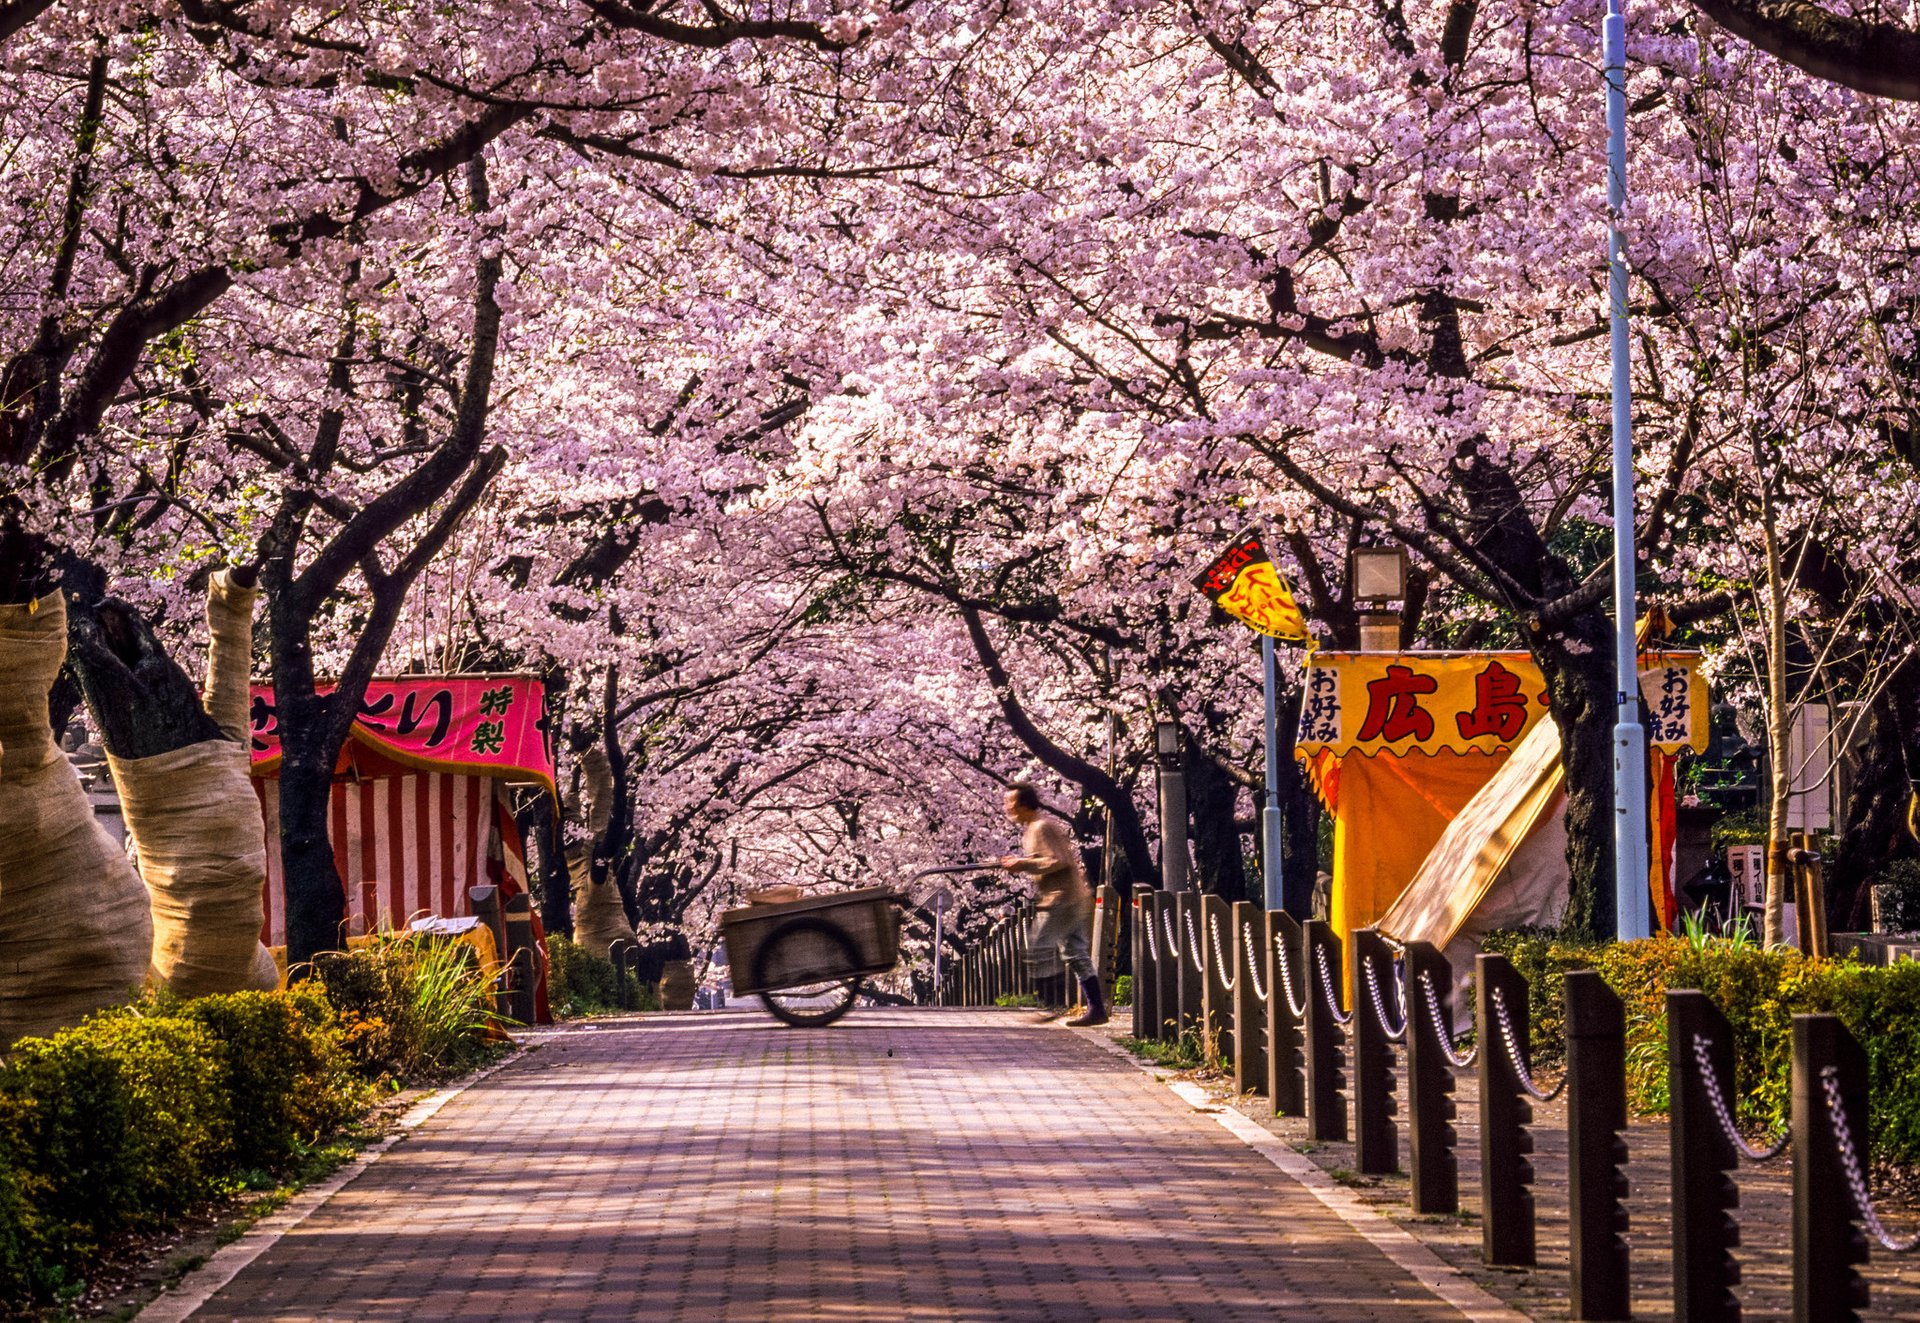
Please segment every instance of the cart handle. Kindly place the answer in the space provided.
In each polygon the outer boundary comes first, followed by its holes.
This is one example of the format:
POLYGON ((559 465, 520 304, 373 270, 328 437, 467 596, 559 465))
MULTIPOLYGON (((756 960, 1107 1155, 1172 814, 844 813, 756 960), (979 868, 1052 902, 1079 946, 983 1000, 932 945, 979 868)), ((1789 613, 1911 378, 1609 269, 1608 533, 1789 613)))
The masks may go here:
POLYGON ((920 870, 906 880, 909 884, 922 878, 931 876, 995 870, 1000 866, 995 862, 976 862, 954 865, 933 867, 920 870))

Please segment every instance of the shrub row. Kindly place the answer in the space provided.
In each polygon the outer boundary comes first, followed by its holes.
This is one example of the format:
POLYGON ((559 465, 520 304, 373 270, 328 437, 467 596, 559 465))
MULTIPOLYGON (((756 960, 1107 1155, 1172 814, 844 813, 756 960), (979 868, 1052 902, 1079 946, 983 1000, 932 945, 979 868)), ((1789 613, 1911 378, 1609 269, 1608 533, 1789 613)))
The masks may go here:
POLYGON ((12 1302, 51 1298, 114 1235, 153 1226, 242 1185, 247 1174, 283 1166, 319 1136, 336 1129, 363 1110, 368 1092, 342 1051, 333 1009, 317 988, 284 993, 245 992, 178 1003, 155 999, 98 1014, 77 1027, 14 1045, 0 1071, 0 1291, 12 1302))
POLYGON ((1637 942, 1582 946, 1537 933, 1491 934, 1486 948, 1506 955, 1529 981, 1534 1050, 1539 1059, 1557 1058, 1564 1052, 1563 979, 1569 969, 1595 969, 1622 998, 1626 1006, 1628 1087, 1631 1105, 1642 1114, 1664 1113, 1668 1105, 1665 994, 1669 988, 1695 988, 1707 994, 1728 1018, 1734 1034, 1739 1108, 1743 1123, 1770 1130, 1784 1124, 1790 1112, 1791 1017, 1803 1013, 1836 1014, 1861 1043, 1870 1061, 1872 1141, 1876 1157, 1907 1164, 1920 1163, 1920 1052, 1920 963, 1908 961, 1884 967, 1808 959, 1791 950, 1764 950, 1753 944, 1724 940, 1689 941, 1670 936, 1637 942))
MULTIPOLYGON (((556 1018, 565 1019, 620 1010, 619 985, 620 973, 611 961, 561 935, 547 936, 549 1000, 556 1018)), ((644 1011, 659 1009, 657 985, 635 984, 628 975, 633 1008, 644 1011)))
POLYGON ((76 1288, 91 1261, 119 1235, 156 1228, 211 1200, 263 1186, 329 1135, 363 1115, 381 1084, 441 1076, 484 1055, 488 989, 466 946, 401 939, 317 960, 314 979, 287 991, 234 993, 182 1002, 162 995, 100 1013, 73 1028, 16 1043, 0 1062, 0 1300, 17 1309, 51 1301, 76 1288))

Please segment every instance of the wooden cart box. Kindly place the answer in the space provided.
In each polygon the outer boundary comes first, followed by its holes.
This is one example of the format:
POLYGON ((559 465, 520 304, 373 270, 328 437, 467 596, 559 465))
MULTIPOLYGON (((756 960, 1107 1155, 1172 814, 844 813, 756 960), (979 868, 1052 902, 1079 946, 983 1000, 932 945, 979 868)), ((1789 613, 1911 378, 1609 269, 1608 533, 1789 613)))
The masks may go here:
POLYGON ((894 892, 884 886, 818 896, 774 905, 754 905, 725 911, 720 918, 734 995, 744 995, 831 979, 876 974, 891 970, 898 961, 899 916, 894 892), (762 943, 788 921, 801 917, 814 918, 830 923, 850 938, 859 960, 854 968, 845 967, 841 954, 824 943, 790 943, 795 956, 768 970, 764 981, 755 979, 754 968, 762 943))

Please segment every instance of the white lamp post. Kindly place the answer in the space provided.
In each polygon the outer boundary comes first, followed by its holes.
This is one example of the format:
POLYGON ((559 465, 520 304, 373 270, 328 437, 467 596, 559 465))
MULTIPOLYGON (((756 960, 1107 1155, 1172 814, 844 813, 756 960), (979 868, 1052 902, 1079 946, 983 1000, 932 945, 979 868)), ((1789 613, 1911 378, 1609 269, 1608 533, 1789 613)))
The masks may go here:
POLYGON ((1630 351, 1628 324, 1628 287, 1623 226, 1626 195, 1626 137, 1624 0, 1609 0, 1602 30, 1608 140, 1608 246, 1612 387, 1612 487, 1616 642, 1617 718, 1614 733, 1614 766, 1616 935, 1621 941, 1642 938, 1650 934, 1650 915, 1645 731, 1640 721, 1636 629, 1637 620, 1633 457, 1631 439, 1630 351))

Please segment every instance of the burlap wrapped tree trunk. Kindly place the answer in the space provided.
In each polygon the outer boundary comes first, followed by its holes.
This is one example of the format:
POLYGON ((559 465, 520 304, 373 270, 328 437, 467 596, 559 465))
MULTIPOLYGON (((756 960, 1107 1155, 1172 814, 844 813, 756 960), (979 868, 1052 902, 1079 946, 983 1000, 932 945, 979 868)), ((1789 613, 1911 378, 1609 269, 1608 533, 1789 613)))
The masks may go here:
POLYGON ((617 884, 609 875, 596 882, 592 875, 591 860, 594 847, 605 835, 610 819, 612 798, 611 771, 604 751, 595 745, 580 756, 588 839, 570 849, 567 856, 574 901, 574 940, 593 953, 604 957, 614 941, 635 941, 635 933, 627 917, 617 884))
POLYGON ((0 606, 0 954, 0 1045, 76 1023, 94 1010, 129 999, 147 978, 153 931, 147 894, 125 853, 97 821, 77 774, 58 748, 49 721, 48 693, 67 653, 67 613, 57 592, 28 603, 0 606))
POLYGON ((203 705, 221 736, 144 757, 120 758, 108 747, 108 759, 153 908, 153 971, 170 990, 185 997, 277 986, 278 970, 262 941, 266 846, 259 804, 249 778, 248 706, 254 588, 237 584, 230 570, 212 576, 207 611, 210 641, 203 705))

